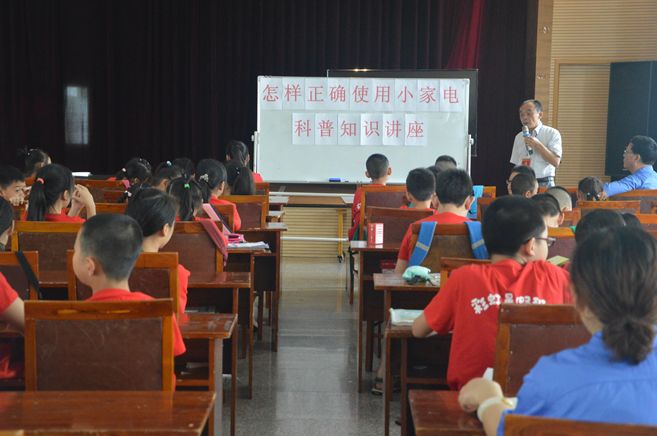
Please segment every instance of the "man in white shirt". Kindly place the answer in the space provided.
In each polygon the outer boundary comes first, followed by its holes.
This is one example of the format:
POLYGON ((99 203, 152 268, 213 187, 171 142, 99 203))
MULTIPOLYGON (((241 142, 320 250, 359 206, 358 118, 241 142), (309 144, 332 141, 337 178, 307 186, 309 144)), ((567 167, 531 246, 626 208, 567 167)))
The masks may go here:
POLYGON ((560 163, 562 152, 562 141, 559 131, 542 123, 542 104, 537 100, 525 100, 519 108, 519 116, 524 130, 517 134, 514 140, 513 150, 511 155, 510 162, 515 165, 525 165, 531 167, 535 172, 540 187, 554 187, 554 178, 556 170, 560 163))

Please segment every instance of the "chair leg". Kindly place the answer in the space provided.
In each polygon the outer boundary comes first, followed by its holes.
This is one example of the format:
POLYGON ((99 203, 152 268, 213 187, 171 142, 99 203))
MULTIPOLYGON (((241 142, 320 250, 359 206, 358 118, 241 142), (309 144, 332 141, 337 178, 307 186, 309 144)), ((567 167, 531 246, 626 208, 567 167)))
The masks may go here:
POLYGON ((354 294, 354 288, 355 266, 355 259, 354 254, 350 249, 349 252, 349 266, 350 270, 349 289, 349 304, 351 305, 353 304, 354 294))
POLYGON ((381 359, 382 353, 382 342, 383 338, 382 333, 382 323, 377 323, 377 343, 378 347, 377 349, 378 351, 377 356, 380 360, 381 359))
POLYGON ((260 342, 263 337, 262 333, 263 329, 263 324, 264 302, 263 303, 264 296, 264 292, 260 292, 258 295, 257 316, 258 329, 257 332, 257 338, 260 342))
POLYGON ((367 371, 371 372, 373 365, 373 333, 374 335, 373 322, 368 320, 366 323, 366 340, 365 363, 365 367, 367 371))

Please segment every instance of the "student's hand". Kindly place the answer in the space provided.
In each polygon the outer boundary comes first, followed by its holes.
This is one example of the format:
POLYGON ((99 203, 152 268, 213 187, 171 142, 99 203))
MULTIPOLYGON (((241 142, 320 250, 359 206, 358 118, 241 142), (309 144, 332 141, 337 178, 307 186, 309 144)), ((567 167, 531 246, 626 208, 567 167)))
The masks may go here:
POLYGON ((463 410, 469 413, 476 411, 479 405, 488 398, 495 397, 503 397, 503 394, 500 385, 496 382, 482 378, 476 378, 471 380, 465 385, 462 388, 459 393, 458 400, 463 410))
POLYGON ((608 200, 608 196, 606 192, 604 191, 602 191, 599 195, 599 200, 604 201, 608 200))
POLYGON ((80 185, 76 185, 72 198, 73 202, 77 202, 85 207, 85 208, 89 206, 94 204, 93 197, 87 187, 80 185))
POLYGON ((17 195, 13 197, 12 197, 10 201, 10 202, 12 205, 13 206, 19 206, 25 203, 25 199, 23 195, 17 195))

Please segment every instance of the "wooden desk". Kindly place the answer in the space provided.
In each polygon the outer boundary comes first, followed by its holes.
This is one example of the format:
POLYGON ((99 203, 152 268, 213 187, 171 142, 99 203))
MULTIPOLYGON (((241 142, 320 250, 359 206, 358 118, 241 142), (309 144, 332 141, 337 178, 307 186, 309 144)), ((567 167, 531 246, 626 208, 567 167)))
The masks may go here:
POLYGON ((392 340, 399 340, 401 351, 400 373, 401 383, 400 399, 401 405, 401 434, 404 436, 408 434, 408 384, 418 384, 432 386, 447 385, 446 376, 450 345, 450 336, 433 335, 426 338, 414 338, 410 326, 393 326, 388 323, 385 330, 386 346, 386 370, 384 380, 384 428, 386 436, 389 431, 390 403, 392 396, 392 383, 391 356, 393 344, 392 340), (412 371, 415 360, 412 355, 418 353, 413 353, 410 344, 411 340, 415 345, 422 345, 422 364, 425 364, 423 369, 419 371, 412 371))
POLYGON ((209 414, 215 400, 215 393, 211 392, 109 391, 63 392, 45 391, 11 392, 0 393, 0 431, 23 431, 25 435, 60 434, 121 434, 200 435, 208 419, 209 414))
POLYGON ((416 436, 431 436, 439 434, 451 434, 480 436, 485 434, 482 426, 474 413, 463 412, 458 403, 458 391, 451 391, 410 390, 409 398, 412 420, 416 436))
POLYGON ((274 210, 275 211, 269 211, 267 217, 267 222, 281 222, 283 215, 284 217, 285 212, 281 210, 282 211, 278 211, 274 210))
MULTIPOLYGON (((363 351, 362 341, 363 331, 363 321, 366 325, 365 364, 367 371, 372 371, 374 322, 383 322, 383 296, 378 292, 374 292, 373 274, 381 272, 380 265, 381 260, 396 260, 399 249, 399 244, 368 245, 366 241, 351 241, 350 246, 352 251, 359 254, 359 277, 358 340, 357 377, 358 392, 362 392, 362 371, 363 361, 362 357, 363 351)), ((350 295, 350 303, 353 299, 353 295, 350 295)))
POLYGON ((280 211, 284 208, 283 207, 287 205, 289 200, 289 197, 285 196, 274 196, 270 195, 269 200, 269 210, 272 211, 280 211))
POLYGON ((220 434, 222 427, 222 404, 223 368, 223 341, 232 337, 231 364, 231 397, 230 401, 231 415, 231 436, 235 435, 236 419, 237 361, 237 343, 234 333, 238 318, 236 314, 185 314, 178 316, 178 322, 183 339, 198 339, 207 340, 209 361, 207 371, 199 376, 198 371, 183 371, 177 374, 177 386, 199 386, 206 387, 211 391, 218 392, 214 406, 212 418, 210 422, 210 434, 220 434))

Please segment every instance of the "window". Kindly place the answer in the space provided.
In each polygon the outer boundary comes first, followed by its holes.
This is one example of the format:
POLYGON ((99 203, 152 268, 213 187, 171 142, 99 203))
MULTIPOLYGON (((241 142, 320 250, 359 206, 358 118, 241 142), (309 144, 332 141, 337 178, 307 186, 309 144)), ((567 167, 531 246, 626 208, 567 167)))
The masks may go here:
POLYGON ((81 86, 66 86, 65 91, 65 140, 67 144, 82 145, 87 145, 89 141, 89 117, 88 94, 88 88, 81 86))

